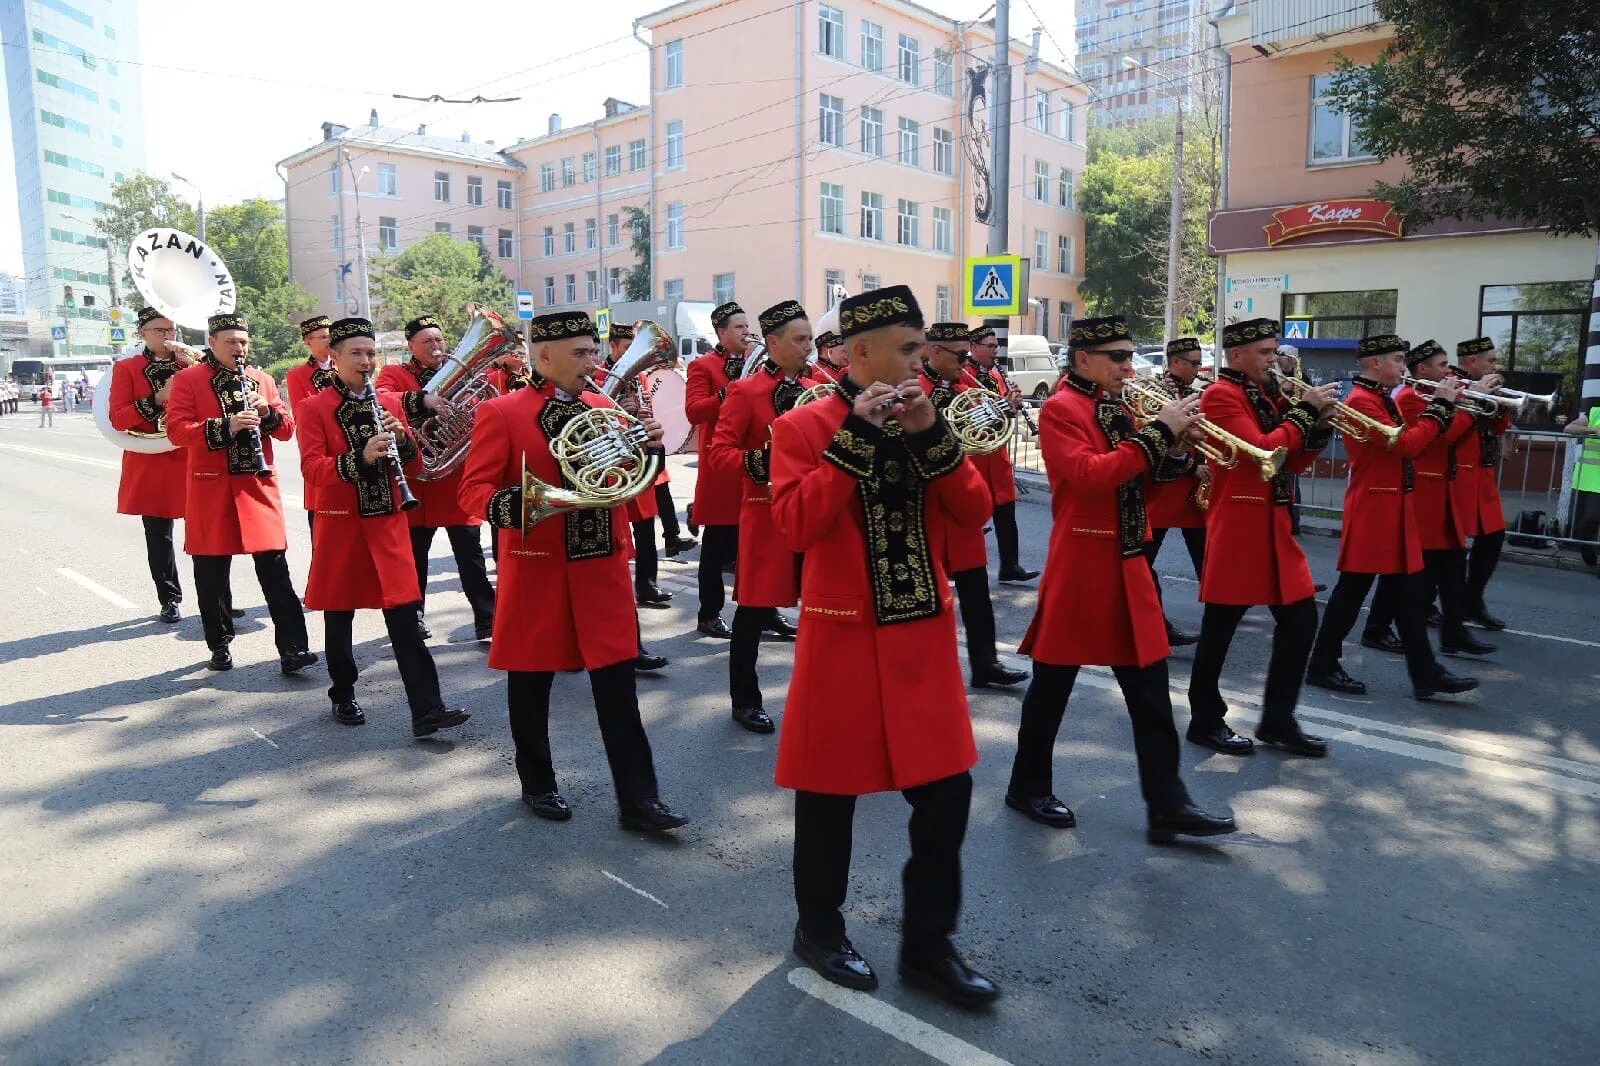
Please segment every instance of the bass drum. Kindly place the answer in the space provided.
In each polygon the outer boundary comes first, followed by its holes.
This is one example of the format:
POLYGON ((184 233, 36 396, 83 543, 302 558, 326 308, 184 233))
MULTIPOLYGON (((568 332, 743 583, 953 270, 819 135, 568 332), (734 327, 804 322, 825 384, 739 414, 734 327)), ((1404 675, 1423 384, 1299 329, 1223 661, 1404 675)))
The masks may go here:
POLYGON ((677 454, 691 438, 692 429, 685 412, 686 388, 686 374, 682 369, 662 368, 649 371, 641 375, 645 381, 645 393, 654 416, 663 426, 662 446, 667 454, 677 454))
POLYGON ((124 450, 144 454, 157 454, 171 451, 177 448, 164 433, 148 433, 119 431, 112 426, 109 413, 110 399, 114 368, 106 368, 95 387, 92 404, 92 414, 96 427, 112 443, 124 450))

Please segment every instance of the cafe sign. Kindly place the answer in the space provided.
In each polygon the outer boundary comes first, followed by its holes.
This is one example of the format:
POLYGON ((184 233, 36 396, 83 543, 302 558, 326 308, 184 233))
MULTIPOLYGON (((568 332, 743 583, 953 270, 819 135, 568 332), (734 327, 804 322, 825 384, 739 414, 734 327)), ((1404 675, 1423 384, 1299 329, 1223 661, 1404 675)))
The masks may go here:
POLYGON ((1314 234, 1347 231, 1369 232, 1397 238, 1402 235, 1402 220, 1392 203, 1373 199, 1342 199, 1303 204, 1274 211, 1272 221, 1263 227, 1269 247, 1314 234))

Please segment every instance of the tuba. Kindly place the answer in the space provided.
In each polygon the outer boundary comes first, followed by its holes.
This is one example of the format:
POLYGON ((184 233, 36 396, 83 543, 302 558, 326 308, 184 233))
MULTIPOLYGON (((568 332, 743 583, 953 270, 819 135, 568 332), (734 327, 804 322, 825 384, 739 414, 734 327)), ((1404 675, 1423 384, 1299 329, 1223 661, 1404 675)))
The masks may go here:
POLYGON ((449 476, 465 461, 476 406, 501 394, 488 379, 487 373, 497 360, 520 344, 521 336, 496 312, 475 303, 468 306, 469 324, 461 340, 424 386, 424 391, 446 402, 447 407, 423 423, 417 434, 421 463, 417 476, 419 481, 437 481, 449 476))
POLYGON ((649 406, 643 391, 640 376, 650 370, 672 365, 675 358, 675 343, 662 327, 648 319, 634 323, 635 335, 629 346, 611 368, 601 392, 614 402, 625 385, 631 390, 643 410, 649 406))
POLYGON ((551 452, 571 489, 550 485, 528 471, 525 454, 522 460, 520 483, 523 495, 522 534, 549 517, 575 510, 615 508, 651 489, 660 470, 661 458, 652 448, 642 421, 615 407, 592 407, 574 419, 550 442, 551 452))

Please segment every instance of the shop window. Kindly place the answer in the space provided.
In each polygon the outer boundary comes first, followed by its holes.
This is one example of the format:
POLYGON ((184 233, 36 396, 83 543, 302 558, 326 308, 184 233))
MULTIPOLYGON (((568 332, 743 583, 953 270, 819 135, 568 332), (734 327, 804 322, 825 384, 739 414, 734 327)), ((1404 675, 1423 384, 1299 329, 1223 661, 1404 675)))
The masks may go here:
POLYGON ((1314 339, 1358 339, 1371 334, 1394 332, 1398 302, 1398 290, 1365 290, 1341 292, 1284 294, 1282 301, 1282 317, 1310 317, 1309 336, 1314 339))
MULTIPOLYGON (((1510 373, 1558 374, 1558 411, 1548 413, 1528 411, 1538 421, 1547 423, 1550 416, 1569 414, 1578 393, 1584 351, 1590 281, 1489 285, 1480 291, 1479 335, 1492 337, 1501 356, 1501 369, 1510 373)), ((1547 392, 1550 388, 1530 381, 1524 391, 1547 392)))

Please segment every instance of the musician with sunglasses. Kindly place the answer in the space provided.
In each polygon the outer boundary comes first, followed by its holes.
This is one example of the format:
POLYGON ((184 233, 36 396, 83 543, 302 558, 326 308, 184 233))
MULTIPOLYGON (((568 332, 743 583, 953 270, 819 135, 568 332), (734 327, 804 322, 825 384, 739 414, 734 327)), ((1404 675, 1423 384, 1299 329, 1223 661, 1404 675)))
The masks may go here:
MULTIPOLYGON (((1017 583, 1030 581, 1039 576, 1039 571, 1024 569, 1019 562, 1019 536, 1015 513, 1017 495, 1013 467, 1008 449, 999 449, 986 455, 972 456, 971 460, 989 486, 993 503, 993 524, 999 557, 998 578, 1000 582, 1017 583)), ((1003 399, 1015 413, 1021 409, 1021 397, 1012 390, 1005 376, 996 364, 1000 344, 994 330, 986 326, 972 329, 969 336, 969 367, 979 386, 1003 399)))
MULTIPOLYGON (((1145 544, 1145 554, 1152 571, 1158 598, 1164 598, 1159 572, 1155 569, 1156 559, 1169 531, 1180 531, 1197 577, 1203 572, 1206 540, 1206 511, 1200 504, 1202 493, 1209 492, 1210 472, 1207 464, 1199 463, 1191 474, 1171 481, 1149 485, 1146 504, 1152 538, 1145 544)), ((1197 398, 1203 388, 1195 384, 1202 361, 1200 343, 1196 337, 1179 337, 1168 342, 1165 349, 1166 365, 1160 384, 1177 399, 1197 398)), ((1175 647, 1195 644, 1199 636, 1177 629, 1168 618, 1164 622, 1168 644, 1175 647)))

